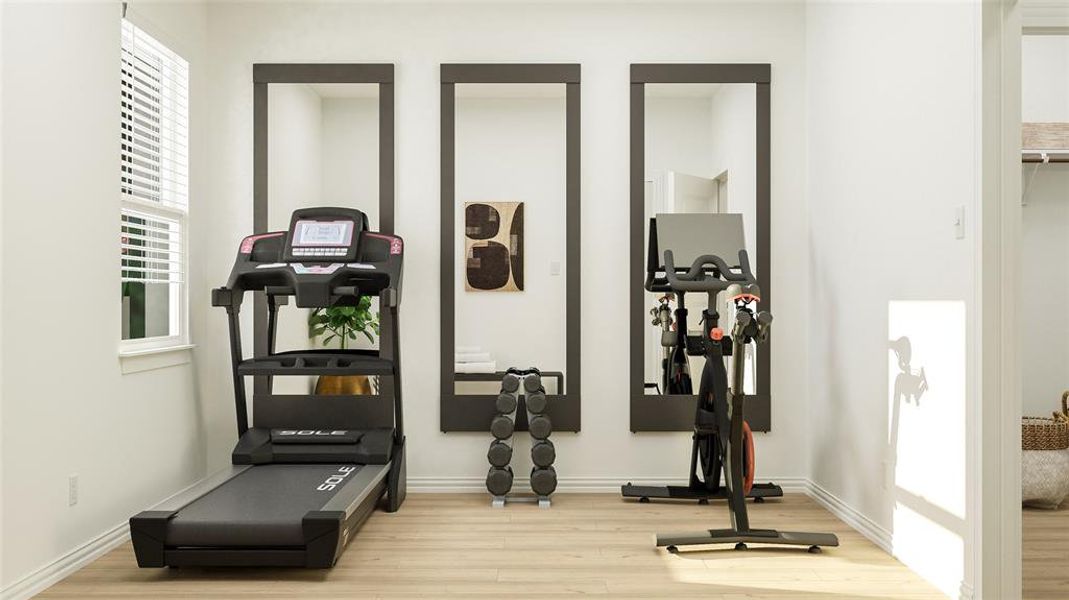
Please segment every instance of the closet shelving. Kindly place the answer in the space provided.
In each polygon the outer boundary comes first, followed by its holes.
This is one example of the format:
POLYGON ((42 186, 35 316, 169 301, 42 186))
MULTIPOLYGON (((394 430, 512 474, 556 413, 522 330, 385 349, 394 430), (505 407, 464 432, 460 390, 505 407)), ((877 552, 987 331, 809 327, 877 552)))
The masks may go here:
POLYGON ((1022 163, 1033 163, 1037 164, 1069 162, 1069 122, 1033 122, 1022 124, 1022 163))

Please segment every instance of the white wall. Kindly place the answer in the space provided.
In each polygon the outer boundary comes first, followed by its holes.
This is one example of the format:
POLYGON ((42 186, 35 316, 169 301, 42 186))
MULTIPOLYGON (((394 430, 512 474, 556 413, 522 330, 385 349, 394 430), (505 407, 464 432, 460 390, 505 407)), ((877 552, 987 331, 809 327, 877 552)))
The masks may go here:
MULTIPOLYGON (((438 407, 438 272, 439 64, 445 62, 577 62, 582 64, 583 326, 583 433, 558 439, 561 479, 610 485, 632 479, 684 478, 689 434, 629 434, 627 378, 606 375, 624 372, 628 359, 627 298, 628 97, 629 63, 657 61, 772 62, 773 197, 794 195, 805 175, 804 150, 804 7, 797 4, 504 4, 488 3, 445 5, 323 4, 310 11, 306 5, 221 3, 210 6, 213 93, 211 175, 213 214, 198 221, 197 245, 214 258, 194 289, 194 297, 206 298, 208 288, 225 280, 238 240, 251 230, 252 102, 251 63, 277 61, 379 61, 396 63, 397 232, 406 238, 405 297, 401 324, 411 482, 457 480, 474 486, 485 473, 486 435, 441 434, 438 407)), ((808 369, 797 358, 807 352, 807 234, 804 202, 773 201, 773 285, 778 297, 797 301, 778 303, 773 394, 784 401, 773 410, 773 434, 758 436, 761 473, 768 477, 803 477, 807 472, 807 425, 793 406, 806 403, 808 369)), ((198 376, 208 429, 208 450, 212 466, 224 465, 234 440, 231 396, 222 311, 212 311, 204 301, 198 308, 198 376)))
POLYGON ((658 96, 647 92, 645 102, 645 162, 647 178, 655 178, 668 170, 703 177, 713 178, 712 151, 713 140, 709 131, 711 123, 711 106, 708 98, 696 97, 671 97, 666 90, 658 96))
POLYGON ((1022 37, 1022 108, 1022 122, 1069 122, 1069 35, 1028 35, 1022 37))
POLYGON ((372 229, 378 231, 378 164, 378 97, 345 97, 341 98, 325 97, 321 101, 322 124, 321 129, 322 141, 320 153, 322 176, 322 204, 329 206, 348 206, 357 207, 367 215, 372 229))
MULTIPOLYGON (((808 194, 811 259, 808 422, 814 483, 856 511, 860 520, 881 531, 897 557, 955 598, 967 567, 963 543, 974 515, 965 515, 966 477, 976 469, 966 462, 966 417, 979 408, 973 384, 977 372, 975 223, 979 201, 979 7, 963 3, 926 4, 921 19, 916 5, 888 3, 819 3, 808 8, 808 194), (918 403, 891 401, 899 372, 888 342, 905 335, 912 339, 914 371, 924 367, 929 388, 918 403), (966 240, 955 240, 953 218, 957 206, 966 207, 966 240)), ((800 181, 774 195, 774 205, 795 201, 801 188, 800 181)))
MULTIPOLYGON (((489 353, 499 368, 535 366, 545 370, 566 372, 566 275, 565 118, 564 85, 558 85, 554 97, 469 97, 471 86, 458 86, 456 105, 456 189, 457 209, 455 213, 455 318, 456 346, 477 347, 489 353), (511 292, 465 291, 464 203, 477 201, 508 201, 524 203, 524 291, 511 292), (550 262, 559 263, 559 275, 551 275, 550 262)), ((484 384, 475 393, 497 393, 484 384)))
MULTIPOLYGON (((1062 391, 1069 390, 1069 299, 1069 269, 1066 265, 1069 248, 1069 164, 1022 164, 1022 178, 1026 191, 1022 215, 1022 254, 1020 307, 1022 333, 1021 366, 1023 389, 1023 411, 1024 415, 1045 416, 1057 408, 1062 391)), ((1069 122, 1069 35, 1024 36, 1022 43, 1022 122, 1069 122)))
MULTIPOLYGON (((0 238, 3 280, 0 295, 2 393, 3 519, 1 585, 6 591, 29 574, 117 526, 137 512, 204 476, 205 463, 192 368, 186 351, 184 364, 123 375, 118 352, 120 333, 118 250, 119 180, 119 83, 120 9, 118 3, 81 4, 5 3, 2 8, 3 150, 3 217, 0 238), (79 503, 69 508, 67 477, 79 476, 79 503)), ((191 61, 191 121, 195 124, 203 117, 203 47, 207 29, 203 4, 138 6, 137 21, 191 61)), ((192 211, 203 208, 204 137, 194 124, 191 169, 192 211)), ((193 249, 193 265, 205 258, 193 249)))

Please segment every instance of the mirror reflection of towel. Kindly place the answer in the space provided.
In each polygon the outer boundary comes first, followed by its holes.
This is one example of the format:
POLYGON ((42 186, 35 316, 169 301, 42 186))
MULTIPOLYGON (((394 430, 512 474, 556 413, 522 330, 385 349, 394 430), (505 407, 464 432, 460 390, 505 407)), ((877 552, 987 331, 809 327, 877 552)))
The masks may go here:
POLYGON ((490 361, 488 362, 471 362, 463 363, 459 362, 455 363, 454 371, 457 373, 492 373, 496 372, 496 361, 490 361))

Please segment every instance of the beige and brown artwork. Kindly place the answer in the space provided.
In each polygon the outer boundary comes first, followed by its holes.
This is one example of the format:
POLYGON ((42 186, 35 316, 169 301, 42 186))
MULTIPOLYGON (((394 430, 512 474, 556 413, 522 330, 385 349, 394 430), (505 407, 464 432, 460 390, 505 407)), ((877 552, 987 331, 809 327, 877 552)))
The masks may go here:
POLYGON ((465 207, 465 290, 470 291, 522 291, 524 287, 523 266, 524 244, 524 202, 466 202, 465 207))

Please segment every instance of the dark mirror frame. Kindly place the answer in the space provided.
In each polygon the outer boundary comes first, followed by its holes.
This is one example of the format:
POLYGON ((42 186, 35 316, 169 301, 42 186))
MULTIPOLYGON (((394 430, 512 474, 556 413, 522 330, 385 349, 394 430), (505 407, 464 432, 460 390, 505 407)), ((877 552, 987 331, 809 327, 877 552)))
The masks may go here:
MULTIPOLYGON (((576 64, 441 64, 441 170, 440 305, 441 309, 440 356, 440 427, 443 432, 458 431, 486 432, 494 414, 496 394, 457 394, 454 387, 458 377, 454 370, 455 338, 455 273, 454 256, 456 203, 455 174, 456 84, 565 84, 566 91, 566 373, 556 375, 563 385, 558 394, 549 396, 548 413, 556 431, 580 431, 580 359, 581 355, 580 300, 580 65, 576 64)), ((516 430, 527 430, 526 413, 522 406, 517 412, 516 430)), ((495 381, 496 377, 464 377, 469 380, 495 381)), ((526 367, 537 365, 506 365, 526 367)))
MULTIPOLYGON (((645 84, 756 84, 756 219, 757 277, 762 293, 761 309, 771 311, 770 228, 770 82, 771 66, 767 64, 632 64, 630 75, 630 306, 630 428, 632 432, 649 431, 693 431, 696 396, 690 395, 645 395, 644 390, 644 328, 648 327, 644 294, 646 243, 644 238, 645 212, 645 84)), ((766 432, 771 430, 770 392, 771 344, 770 340, 758 351, 756 394, 745 396, 747 420, 753 430, 766 432)))
MULTIPOLYGON (((394 65, 373 63, 253 63, 253 120, 254 150, 253 223, 254 233, 264 233, 268 230, 269 157, 268 153, 269 125, 268 86, 272 84, 310 84, 327 83, 378 84, 379 208, 377 232, 394 233, 395 158, 394 151, 394 65)), ((267 353, 266 325, 268 312, 264 293, 256 292, 254 302, 254 352, 258 357, 267 353)), ((382 396, 371 396, 375 401, 362 403, 368 427, 393 427, 391 403, 381 401, 382 396)), ((266 377, 254 377, 254 396, 269 394, 269 385, 266 377)), ((381 380, 381 392, 385 398, 393 398, 393 378, 386 377, 381 380)), ((388 311, 381 313, 382 328, 390 327, 388 311)), ((380 351, 392 351, 383 347, 388 341, 380 337, 380 351)))

